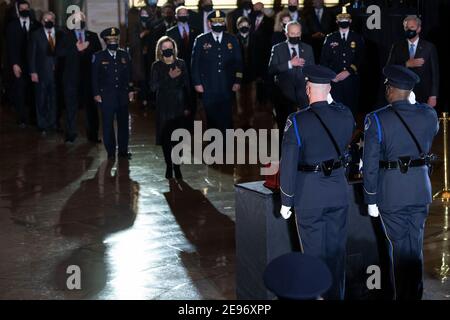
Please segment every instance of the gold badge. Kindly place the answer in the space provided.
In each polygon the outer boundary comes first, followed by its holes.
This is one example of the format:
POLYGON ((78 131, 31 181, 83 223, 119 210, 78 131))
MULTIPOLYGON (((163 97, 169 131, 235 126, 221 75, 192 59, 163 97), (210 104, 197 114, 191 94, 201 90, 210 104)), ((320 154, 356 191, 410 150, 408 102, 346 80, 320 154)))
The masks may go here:
POLYGON ((110 63, 107 61, 102 61, 102 65, 106 65, 110 63))
POLYGON ((356 48, 356 42, 352 41, 351 44, 351 48, 354 49, 356 48))
POLYGON ((230 43, 228 43, 227 46, 229 50, 232 50, 233 49, 233 45, 230 43))

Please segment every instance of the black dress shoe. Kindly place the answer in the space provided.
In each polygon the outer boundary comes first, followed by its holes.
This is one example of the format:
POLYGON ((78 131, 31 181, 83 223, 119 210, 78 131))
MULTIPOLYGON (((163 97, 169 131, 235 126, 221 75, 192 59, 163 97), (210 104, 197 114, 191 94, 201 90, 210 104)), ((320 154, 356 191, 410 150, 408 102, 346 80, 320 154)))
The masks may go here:
POLYGON ((174 165, 175 178, 179 180, 182 180, 183 178, 181 173, 180 166, 178 165, 174 165))
POLYGON ((173 173, 172 166, 169 166, 169 164, 166 168, 165 178, 169 180, 173 178, 173 173))
POLYGON ((121 158, 125 158, 129 160, 131 160, 132 156, 132 154, 128 152, 122 153, 124 152, 121 152, 117 155, 121 158))

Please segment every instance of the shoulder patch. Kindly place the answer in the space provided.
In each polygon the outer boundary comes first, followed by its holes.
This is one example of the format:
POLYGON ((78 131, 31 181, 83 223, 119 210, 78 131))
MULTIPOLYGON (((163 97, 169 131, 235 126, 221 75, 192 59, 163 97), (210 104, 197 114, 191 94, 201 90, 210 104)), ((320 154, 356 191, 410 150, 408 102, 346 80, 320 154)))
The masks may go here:
POLYGON ((284 127, 284 132, 287 132, 292 125, 293 124, 291 120, 288 118, 286 122, 285 129, 284 127))
POLYGON ((372 122, 370 118, 370 116, 367 116, 365 121, 365 125, 364 130, 367 131, 370 127, 372 122))

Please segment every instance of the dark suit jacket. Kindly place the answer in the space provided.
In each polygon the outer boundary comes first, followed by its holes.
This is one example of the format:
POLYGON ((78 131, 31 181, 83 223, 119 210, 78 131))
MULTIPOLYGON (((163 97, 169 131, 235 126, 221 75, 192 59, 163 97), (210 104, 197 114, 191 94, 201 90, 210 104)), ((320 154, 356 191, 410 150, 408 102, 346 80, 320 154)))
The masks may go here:
MULTIPOLYGON (((291 59, 291 55, 287 41, 286 41, 273 46, 269 64, 269 74, 274 77, 274 81, 280 89, 283 95, 299 107, 303 107, 307 105, 307 101, 305 89, 305 77, 300 67, 294 67, 290 70, 288 63, 291 59)), ((299 49, 298 57, 305 59, 305 66, 308 65, 314 64, 314 54, 311 46, 302 42, 299 45, 299 49)))
POLYGON ((30 40, 30 36, 38 27, 39 29, 40 24, 34 20, 30 18, 30 26, 27 36, 23 33, 21 24, 19 19, 15 19, 8 24, 6 32, 6 41, 7 53, 8 61, 11 66, 16 64, 20 66, 23 70, 23 72, 27 72, 26 69, 28 65, 27 56, 28 44, 30 40))
POLYGON ((191 19, 193 23, 193 27, 194 25, 198 31, 199 29, 199 34, 201 34, 207 32, 207 30, 204 30, 204 23, 203 19, 204 15, 204 11, 203 10, 199 10, 196 14, 192 16, 190 14, 190 21, 191 19))
POLYGON ((256 17, 252 16, 252 27, 250 48, 251 62, 252 66, 251 67, 256 78, 264 78, 267 74, 268 66, 272 44, 271 42, 273 30, 273 20, 267 16, 264 17, 259 26, 257 30, 255 30, 256 24, 255 26, 256 17))
POLYGON ((307 12, 304 12, 304 19, 303 24, 306 32, 303 32, 309 36, 317 32, 321 32, 326 35, 336 29, 336 18, 330 9, 324 6, 322 16, 320 23, 315 12, 315 9, 312 9, 307 12))
POLYGON ((29 73, 37 73, 39 77, 39 81, 55 81, 55 74, 61 74, 59 69, 61 68, 61 59, 55 54, 59 51, 58 46, 62 45, 64 38, 64 32, 55 28, 55 51, 51 51, 50 47, 44 28, 39 28, 31 34, 28 53, 29 55, 29 73))
POLYGON ((91 74, 92 58, 93 54, 103 49, 102 48, 97 33, 86 30, 85 33, 85 41, 89 41, 89 45, 86 50, 79 52, 76 45, 78 41, 74 30, 68 30, 61 45, 57 47, 59 56, 64 58, 64 62, 63 81, 65 86, 76 87, 82 86, 86 88, 91 88, 91 74))
MULTIPOLYGON (((416 50, 415 58, 422 58, 425 60, 425 64, 421 67, 415 68, 411 68, 420 78, 420 83, 415 86, 414 93, 415 91, 417 101, 423 103, 427 103, 428 98, 431 96, 438 96, 439 86, 439 68, 437 51, 433 44, 420 38, 416 50)), ((405 66, 406 63, 409 58, 409 49, 407 40, 403 40, 393 45, 388 60, 387 65, 392 65, 392 64, 405 66)))
POLYGON ((190 70, 192 51, 193 45, 196 38, 199 34, 199 31, 195 25, 189 24, 189 44, 187 48, 185 48, 183 39, 178 27, 178 25, 176 25, 166 31, 166 35, 174 39, 177 45, 178 51, 178 57, 186 62, 186 65, 189 71, 190 70))

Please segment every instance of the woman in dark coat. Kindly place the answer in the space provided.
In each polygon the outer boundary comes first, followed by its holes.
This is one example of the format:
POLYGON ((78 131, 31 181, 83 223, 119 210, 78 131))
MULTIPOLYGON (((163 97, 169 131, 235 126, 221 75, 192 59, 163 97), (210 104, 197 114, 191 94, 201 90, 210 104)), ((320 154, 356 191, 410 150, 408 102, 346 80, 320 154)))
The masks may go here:
POLYGON ((152 91, 156 93, 156 144, 162 146, 164 157, 166 164, 166 178, 171 180, 174 172, 177 179, 182 179, 180 166, 173 164, 171 155, 174 144, 171 140, 172 132, 177 129, 186 127, 187 119, 190 113, 189 103, 190 84, 186 66, 184 61, 177 58, 177 49, 175 41, 169 37, 165 36, 159 39, 156 48, 156 60, 152 65, 150 86, 152 91))

